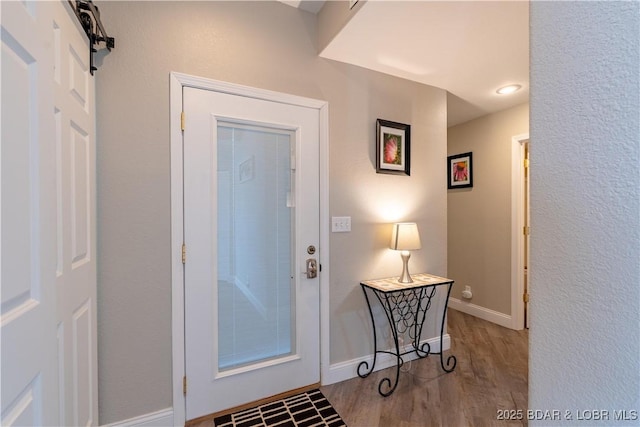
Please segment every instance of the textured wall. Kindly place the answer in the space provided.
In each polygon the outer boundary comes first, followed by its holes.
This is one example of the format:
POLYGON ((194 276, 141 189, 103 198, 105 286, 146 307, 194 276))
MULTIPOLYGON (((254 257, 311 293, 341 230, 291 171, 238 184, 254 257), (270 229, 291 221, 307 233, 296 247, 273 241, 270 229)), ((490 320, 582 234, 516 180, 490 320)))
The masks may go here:
POLYGON ((568 424, 565 411, 576 421, 580 411, 611 410, 611 418, 588 425, 638 425, 638 419, 625 423, 614 420, 613 410, 640 410, 640 187, 638 183, 640 159, 640 59, 639 50, 640 2, 531 2, 531 162, 533 169, 531 180, 531 267, 531 305, 529 408, 542 410, 561 409, 561 422, 541 421, 535 425, 568 424))
POLYGON ((330 215, 352 217, 352 233, 331 234, 330 280, 331 284, 331 360, 333 364, 371 353, 370 327, 358 282, 363 279, 398 274, 402 264, 398 254, 386 249, 392 220, 416 220, 423 235, 423 249, 412 253, 411 270, 446 275, 446 91, 317 57, 315 45, 317 36, 315 16, 276 2, 100 2, 101 16, 116 41, 116 49, 105 57, 97 73, 98 202, 99 382, 101 423, 111 423, 172 406, 171 379, 170 172, 169 129, 169 72, 174 71, 329 101, 330 119, 330 215), (375 174, 375 121, 377 117, 412 124, 412 172, 410 177, 375 174))
POLYGON ((512 136, 529 133, 529 112, 528 103, 448 128, 448 155, 473 152, 473 188, 448 190, 448 276, 456 281, 451 297, 460 299, 465 285, 472 286, 473 298, 469 301, 476 305, 509 315, 511 314, 511 218, 512 136))

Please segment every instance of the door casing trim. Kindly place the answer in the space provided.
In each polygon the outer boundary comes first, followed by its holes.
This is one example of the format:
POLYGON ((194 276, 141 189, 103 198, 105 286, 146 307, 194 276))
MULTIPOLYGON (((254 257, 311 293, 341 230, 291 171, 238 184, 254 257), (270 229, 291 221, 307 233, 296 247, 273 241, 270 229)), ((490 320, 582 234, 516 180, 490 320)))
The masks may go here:
POLYGON ((174 425, 184 425, 186 421, 186 398, 183 392, 183 378, 185 374, 184 272, 182 260, 183 228, 183 162, 181 120, 183 86, 226 93, 317 109, 320 117, 319 153, 320 181, 319 195, 320 199, 320 245, 318 256, 322 271, 319 276, 320 281, 320 381, 329 376, 330 361, 329 316, 329 177, 329 106, 327 101, 318 100, 194 76, 175 72, 170 72, 170 138, 171 180, 171 244, 172 318, 172 377, 173 419, 174 425))
POLYGON ((524 281, 523 276, 524 264, 523 260, 524 254, 524 239, 522 230, 524 225, 524 179, 523 175, 524 149, 524 143, 530 141, 529 133, 517 135, 512 137, 512 157, 511 224, 511 298, 511 329, 520 330, 524 328, 524 302, 522 298, 524 290, 524 281))

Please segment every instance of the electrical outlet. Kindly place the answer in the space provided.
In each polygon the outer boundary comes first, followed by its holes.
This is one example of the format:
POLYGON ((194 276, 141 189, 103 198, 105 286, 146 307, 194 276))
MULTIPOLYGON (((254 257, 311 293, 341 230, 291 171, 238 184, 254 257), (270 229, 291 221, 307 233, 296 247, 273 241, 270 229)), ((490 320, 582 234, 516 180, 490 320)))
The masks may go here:
POLYGON ((471 290, 471 286, 465 286, 465 287, 461 294, 463 298, 467 299, 471 299, 473 295, 471 290))

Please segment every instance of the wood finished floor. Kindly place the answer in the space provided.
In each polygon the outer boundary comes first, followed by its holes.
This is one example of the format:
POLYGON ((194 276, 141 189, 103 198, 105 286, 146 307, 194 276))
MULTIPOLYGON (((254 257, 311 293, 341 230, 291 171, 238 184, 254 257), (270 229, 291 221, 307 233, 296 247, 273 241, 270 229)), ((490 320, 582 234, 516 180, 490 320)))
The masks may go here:
POLYGON ((364 379, 358 377, 339 383, 320 388, 349 427, 414 427, 449 426, 453 427, 472 426, 504 426, 527 425, 526 421, 510 422, 497 420, 498 410, 522 410, 526 417, 527 404, 528 352, 528 331, 514 331, 460 312, 450 309, 448 316, 448 331, 452 340, 451 350, 445 352, 445 357, 452 353, 457 359, 457 365, 454 372, 447 374, 442 371, 437 355, 412 362, 408 372, 401 372, 399 384, 394 394, 385 398, 378 394, 378 384, 381 379, 396 374, 389 369, 376 372, 364 379))
MULTIPOLYGON (((348 427, 425 427, 448 426, 452 427, 511 426, 527 425, 526 421, 497 421, 497 410, 522 410, 526 417, 527 404, 528 352, 528 332, 511 330, 469 315, 450 309, 448 313, 448 331, 452 342, 451 349, 445 353, 445 357, 453 353, 457 359, 457 365, 452 373, 447 374, 441 369, 438 355, 411 362, 409 371, 401 372, 398 387, 392 395, 385 398, 379 395, 377 389, 379 380, 395 373, 389 369, 381 370, 364 379, 358 377, 339 383, 319 388, 338 412, 348 427)), ((213 427, 213 420, 198 422, 191 427, 213 427)))

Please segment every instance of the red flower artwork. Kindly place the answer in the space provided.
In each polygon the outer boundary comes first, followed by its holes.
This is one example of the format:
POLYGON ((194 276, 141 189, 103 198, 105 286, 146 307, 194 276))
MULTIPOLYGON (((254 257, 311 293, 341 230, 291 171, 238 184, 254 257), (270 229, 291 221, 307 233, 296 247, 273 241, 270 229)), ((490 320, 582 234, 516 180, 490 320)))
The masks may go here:
POLYGON ((388 164, 401 164, 401 161, 398 148, 399 146, 399 137, 395 135, 391 135, 387 134, 384 141, 384 162, 388 164))
POLYGON ((468 174, 467 161, 460 161, 462 162, 458 162, 454 163, 453 180, 455 182, 466 181, 468 178, 468 174))

